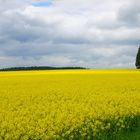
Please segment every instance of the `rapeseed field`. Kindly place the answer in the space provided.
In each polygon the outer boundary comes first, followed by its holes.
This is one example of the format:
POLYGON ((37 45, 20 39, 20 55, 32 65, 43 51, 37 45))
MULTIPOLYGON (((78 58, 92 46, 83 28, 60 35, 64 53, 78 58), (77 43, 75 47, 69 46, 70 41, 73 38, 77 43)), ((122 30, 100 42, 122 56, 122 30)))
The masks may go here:
POLYGON ((140 71, 131 69, 125 70, 64 70, 44 71, 32 71, 10 72, 0 72, 0 140, 64 140, 94 140, 102 139, 106 137, 111 137, 120 132, 133 131, 138 125, 138 120, 140 113, 140 71))

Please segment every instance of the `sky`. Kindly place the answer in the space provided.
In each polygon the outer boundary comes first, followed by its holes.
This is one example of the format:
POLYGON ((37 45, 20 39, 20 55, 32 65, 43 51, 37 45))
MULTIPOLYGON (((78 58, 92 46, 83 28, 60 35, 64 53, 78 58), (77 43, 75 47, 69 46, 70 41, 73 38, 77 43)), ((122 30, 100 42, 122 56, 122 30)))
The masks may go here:
POLYGON ((77 66, 93 68, 130 68, 135 67, 135 59, 138 48, 140 44, 140 0, 0 0, 0 68, 27 66, 56 66, 60 67, 67 66, 77 66))

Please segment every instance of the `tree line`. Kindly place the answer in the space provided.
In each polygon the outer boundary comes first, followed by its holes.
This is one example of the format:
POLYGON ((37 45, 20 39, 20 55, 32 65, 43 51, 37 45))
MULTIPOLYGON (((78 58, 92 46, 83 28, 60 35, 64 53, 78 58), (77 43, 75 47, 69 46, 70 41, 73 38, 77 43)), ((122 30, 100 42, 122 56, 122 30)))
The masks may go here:
POLYGON ((32 66, 30 67, 18 67, 6 68, 0 69, 0 71, 16 71, 29 70, 62 70, 75 69, 87 69, 83 67, 56 67, 42 66, 32 66))

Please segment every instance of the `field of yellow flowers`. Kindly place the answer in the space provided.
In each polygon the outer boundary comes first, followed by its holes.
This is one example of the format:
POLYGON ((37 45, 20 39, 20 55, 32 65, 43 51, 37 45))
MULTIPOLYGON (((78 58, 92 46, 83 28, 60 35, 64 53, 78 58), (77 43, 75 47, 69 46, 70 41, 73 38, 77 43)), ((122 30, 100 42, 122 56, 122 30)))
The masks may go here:
POLYGON ((119 132, 132 131, 137 127, 137 123, 140 112, 140 71, 136 70, 70 70, 60 71, 55 70, 53 71, 32 71, 10 72, 0 72, 0 140, 26 140, 30 139, 43 140, 87 140, 100 139, 113 136, 119 132))

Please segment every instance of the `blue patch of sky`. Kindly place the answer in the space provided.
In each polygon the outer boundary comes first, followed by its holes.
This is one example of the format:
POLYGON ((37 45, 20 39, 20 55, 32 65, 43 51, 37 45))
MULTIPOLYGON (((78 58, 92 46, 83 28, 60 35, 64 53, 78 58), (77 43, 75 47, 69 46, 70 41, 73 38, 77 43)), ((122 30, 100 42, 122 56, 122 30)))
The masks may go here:
POLYGON ((36 2, 32 3, 33 6, 38 7, 48 7, 52 5, 52 0, 47 0, 43 2, 36 2))

